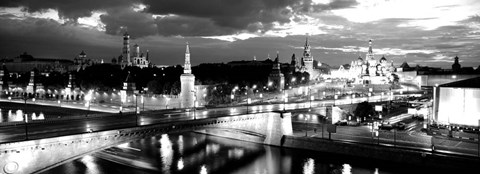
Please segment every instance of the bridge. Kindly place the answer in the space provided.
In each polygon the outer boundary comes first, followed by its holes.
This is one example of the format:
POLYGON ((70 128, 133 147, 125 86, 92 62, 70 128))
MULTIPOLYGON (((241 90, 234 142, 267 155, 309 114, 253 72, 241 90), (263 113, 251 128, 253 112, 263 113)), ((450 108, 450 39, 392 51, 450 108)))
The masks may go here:
POLYGON ((41 139, 0 144, 0 166, 3 172, 10 174, 17 173, 31 173, 42 172, 65 162, 95 151, 123 143, 133 141, 142 138, 166 133, 192 131, 203 131, 206 133, 226 133, 225 136, 231 136, 232 134, 253 142, 280 146, 283 135, 293 135, 291 119, 291 113, 287 112, 268 112, 262 113, 248 114, 233 116, 191 120, 175 121, 168 123, 143 126, 114 130, 86 133, 41 139))

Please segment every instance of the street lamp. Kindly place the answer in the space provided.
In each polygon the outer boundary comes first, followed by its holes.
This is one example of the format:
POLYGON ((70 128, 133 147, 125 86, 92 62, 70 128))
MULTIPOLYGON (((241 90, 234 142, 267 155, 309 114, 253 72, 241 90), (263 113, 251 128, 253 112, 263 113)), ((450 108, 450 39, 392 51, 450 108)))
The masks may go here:
POLYGON ((283 90, 284 96, 284 105, 283 109, 285 112, 286 104, 288 101, 288 96, 289 95, 285 94, 285 90, 283 90))
POLYGON ((249 107, 248 109, 250 102, 251 104, 251 99, 249 97, 247 100, 247 115, 249 112, 249 107))
POLYGON ((305 122, 305 137, 307 137, 307 130, 308 132, 307 123, 307 117, 310 115, 305 115, 305 120, 304 118, 305 122))
POLYGON ((334 102, 333 106, 337 105, 336 104, 336 100, 338 99, 338 95, 336 93, 334 96, 334 102))
POLYGON ((92 92, 90 89, 89 93, 85 96, 86 104, 87 108, 88 106, 87 116, 86 114, 87 118, 89 113, 90 107, 90 102, 92 98, 92 92))
POLYGON ((25 126, 25 139, 28 140, 28 125, 27 127, 28 121, 28 116, 29 115, 25 114, 25 124, 24 122, 25 126))
POLYGON ((144 97, 142 93, 141 99, 142 107, 142 111, 144 111, 144 97))
POLYGON ((383 100, 384 92, 381 92, 381 97, 380 101, 382 102, 383 100))
POLYGON ((352 94, 351 100, 351 104, 353 104, 353 99, 355 98, 355 94, 352 94))
POLYGON ((314 96, 310 96, 310 109, 312 106, 312 101, 314 100, 314 96))
POLYGON ((370 102, 369 98, 370 99, 372 93, 369 92, 368 95, 368 102, 370 102))

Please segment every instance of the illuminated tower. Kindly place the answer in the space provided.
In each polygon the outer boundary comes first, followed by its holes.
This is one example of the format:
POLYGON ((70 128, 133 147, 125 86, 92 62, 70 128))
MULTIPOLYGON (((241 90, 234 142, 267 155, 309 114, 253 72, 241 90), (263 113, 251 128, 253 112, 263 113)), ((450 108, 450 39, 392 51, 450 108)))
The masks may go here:
POLYGON ((140 49, 138 44, 135 44, 134 46, 135 52, 134 53, 134 57, 139 57, 140 55, 140 49))
POLYGON ((194 107, 195 101, 195 96, 196 92, 194 87, 195 77, 191 72, 190 55, 188 41, 186 44, 185 61, 184 68, 184 72, 185 73, 180 76, 181 86, 181 94, 180 92, 181 106, 183 108, 189 108, 194 107))
POLYGON ((121 61, 123 68, 125 65, 130 66, 131 64, 130 56, 130 52, 129 41, 130 37, 128 33, 125 33, 123 39, 124 43, 123 41, 122 57, 123 57, 122 63, 121 61))
POLYGON ((272 86, 275 90, 280 91, 282 91, 283 90, 285 85, 284 76, 281 72, 280 68, 279 57, 278 53, 277 51, 277 56, 272 67, 272 70, 268 78, 268 84, 272 84, 272 86))
POLYGON ((310 79, 312 79, 314 78, 313 61, 313 57, 310 50, 311 48, 308 42, 308 38, 307 36, 304 48, 303 57, 303 61, 306 72, 308 72, 310 76, 310 79))
POLYGON ((377 62, 374 57, 372 46, 372 40, 369 40, 369 47, 368 51, 366 55, 366 61, 368 65, 368 75, 372 77, 372 76, 376 76, 376 68, 377 62))
POLYGON ((29 82, 26 89, 26 93, 31 94, 35 94, 35 85, 34 81, 35 83, 34 76, 35 75, 34 71, 31 71, 30 76, 29 82))

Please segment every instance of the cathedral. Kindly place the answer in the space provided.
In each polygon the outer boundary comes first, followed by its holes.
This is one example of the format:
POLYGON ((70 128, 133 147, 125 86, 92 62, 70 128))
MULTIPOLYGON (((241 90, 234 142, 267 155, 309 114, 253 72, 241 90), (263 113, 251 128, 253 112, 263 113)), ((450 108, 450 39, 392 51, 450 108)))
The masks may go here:
MULTIPOLYGON (((361 84, 383 84, 388 83, 391 79, 392 73, 396 71, 392 60, 390 65, 384 55, 378 62, 374 57, 372 46, 372 40, 369 40, 369 46, 368 51, 365 57, 365 61, 360 55, 356 61, 352 61, 350 65, 350 69, 346 71, 345 75, 347 79, 352 79, 354 83, 361 84)), ((344 67, 342 66, 339 68, 341 69, 344 67)))
POLYGON ((123 37, 123 46, 122 53, 118 58, 118 59, 117 63, 121 65, 122 69, 126 67, 127 66, 136 66, 141 68, 145 68, 150 66, 151 64, 149 60, 149 53, 148 49, 145 55, 142 51, 141 53, 139 45, 135 44, 134 47, 134 51, 133 55, 131 54, 130 49, 130 35, 126 32, 123 37))

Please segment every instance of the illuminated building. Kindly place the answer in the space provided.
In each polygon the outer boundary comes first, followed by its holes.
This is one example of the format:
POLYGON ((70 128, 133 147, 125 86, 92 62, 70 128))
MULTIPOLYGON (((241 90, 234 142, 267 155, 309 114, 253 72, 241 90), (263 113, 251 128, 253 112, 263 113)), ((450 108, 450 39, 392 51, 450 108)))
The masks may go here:
POLYGON ((127 66, 136 66, 142 68, 149 67, 150 65, 149 56, 149 52, 147 49, 147 52, 144 56, 144 53, 140 52, 140 48, 139 45, 135 44, 134 47, 134 53, 135 54, 131 55, 130 48, 130 35, 126 32, 123 37, 123 44, 122 53, 118 58, 118 59, 117 63, 121 65, 122 68, 125 68, 127 66))
POLYGON ((277 51, 277 56, 272 67, 272 71, 269 76, 268 79, 268 81, 269 85, 271 81, 271 83, 273 88, 279 91, 283 90, 284 89, 285 81, 284 74, 282 74, 280 69, 279 56, 277 51))
POLYGON ((187 41, 186 48, 185 57, 184 72, 185 73, 180 76, 181 86, 181 91, 180 95, 181 101, 181 107, 184 108, 189 108, 194 107, 195 101, 195 95, 196 91, 194 86, 195 80, 195 76, 192 74, 191 69, 190 58, 190 54, 188 42, 187 41))
POLYGON ((394 73, 396 69, 393 64, 393 60, 390 64, 387 60, 384 55, 377 61, 374 57, 374 55, 372 46, 372 42, 373 41, 369 40, 369 46, 367 54, 366 52, 365 61, 360 55, 356 61, 352 61, 349 70, 342 66, 337 70, 332 70, 330 76, 332 78, 341 78, 348 79, 354 83, 359 84, 387 84, 393 80, 392 74, 394 73))
POLYGON ((438 124, 457 126, 474 127, 479 126, 480 116, 480 77, 473 78, 440 85, 434 88, 433 115, 432 121, 438 124))

